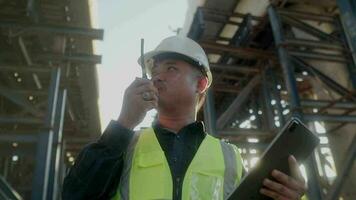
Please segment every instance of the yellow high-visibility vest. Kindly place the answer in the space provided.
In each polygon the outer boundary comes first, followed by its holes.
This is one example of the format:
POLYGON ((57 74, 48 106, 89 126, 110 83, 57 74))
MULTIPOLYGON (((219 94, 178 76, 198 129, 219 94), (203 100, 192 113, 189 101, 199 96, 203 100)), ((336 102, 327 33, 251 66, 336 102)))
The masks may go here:
MULTIPOLYGON (((168 163, 152 128, 148 128, 138 132, 130 144, 126 155, 124 167, 119 186, 116 195, 111 199, 118 200, 173 199, 173 182, 168 163)), ((242 160, 239 152, 235 146, 221 141, 209 135, 207 135, 202 142, 187 170, 183 180, 182 195, 182 200, 199 199, 220 200, 228 197, 240 181, 243 167, 242 160)))

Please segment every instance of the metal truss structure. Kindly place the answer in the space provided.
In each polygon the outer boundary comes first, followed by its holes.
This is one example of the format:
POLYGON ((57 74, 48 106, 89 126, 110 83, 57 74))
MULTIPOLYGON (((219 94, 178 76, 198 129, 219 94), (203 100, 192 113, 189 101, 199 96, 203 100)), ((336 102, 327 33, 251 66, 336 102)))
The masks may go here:
POLYGON ((7 187, 6 181, 25 199, 58 199, 60 193, 62 180, 67 168, 72 164, 73 158, 83 146, 87 142, 96 138, 100 135, 100 122, 97 102, 98 96, 97 81, 95 64, 101 63, 101 56, 94 55, 92 41, 103 39, 103 30, 93 29, 90 20, 90 6, 88 1, 50 0, 15 0, 11 1, 0 1, 0 148, 0 169, 4 184, 0 184, 0 191, 7 191, 7 193, 0 193, 7 198, 18 199, 19 197, 7 187))
MULTIPOLYGON (((238 145, 245 160, 246 167, 251 167, 257 160, 258 156, 273 138, 283 124, 292 116, 300 118, 319 134, 322 142, 309 160, 304 163, 307 175, 309 188, 308 195, 309 199, 339 199, 342 190, 354 166, 356 142, 354 127, 356 122, 356 95, 355 91, 356 83, 355 35, 356 19, 356 5, 351 1, 343 0, 337 1, 274 1, 267 7, 263 16, 239 13, 234 10, 241 1, 227 1, 223 3, 212 0, 207 0, 204 6, 197 8, 188 36, 200 43, 207 53, 210 61, 214 79, 212 87, 208 92, 204 109, 204 113, 200 113, 200 118, 204 118, 208 131, 223 139, 238 145), (344 153, 336 164, 336 170, 332 158, 333 146, 329 144, 328 139, 339 134, 349 135, 344 153), (293 9, 296 5, 307 7, 311 5, 321 7, 328 12, 318 13, 293 9), (346 84, 339 83, 337 73, 346 80, 346 84), (330 169, 337 171, 337 176, 329 177, 330 169), (325 31, 319 26, 330 26, 332 31, 325 31), (332 65, 329 70, 325 70, 326 65, 332 65)), ((347 196, 348 192, 344 192, 343 199, 351 199, 356 196, 347 196)))

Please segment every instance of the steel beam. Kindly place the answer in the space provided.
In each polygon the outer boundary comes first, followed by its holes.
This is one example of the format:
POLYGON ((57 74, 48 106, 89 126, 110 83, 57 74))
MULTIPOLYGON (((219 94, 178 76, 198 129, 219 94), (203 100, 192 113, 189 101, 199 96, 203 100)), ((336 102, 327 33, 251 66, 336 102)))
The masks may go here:
POLYGON ((188 34, 187 34, 189 38, 190 38, 196 41, 199 41, 204 32, 205 29, 205 25, 204 14, 201 8, 199 8, 201 7, 197 8, 191 27, 191 28, 188 34))
POLYGON ((43 120, 39 118, 20 117, 7 116, 0 116, 0 124, 32 124, 36 125, 43 124, 43 120))
MULTIPOLYGON (((9 162, 10 158, 7 156, 8 157, 4 157, 4 163, 3 164, 4 168, 2 169, 4 169, 3 174, 2 174, 5 179, 7 179, 8 175, 9 167, 9 162)), ((8 155, 7 153, 6 155, 8 155)))
POLYGON ((27 99, 20 95, 13 92, 9 89, 2 86, 0 86, 0 95, 4 96, 5 97, 14 103, 20 106, 32 114, 37 117, 43 116, 43 113, 39 110, 35 109, 34 107, 27 99))
POLYGON ((2 20, 0 20, 0 28, 4 28, 19 29, 24 30, 23 34, 28 33, 41 33, 46 32, 52 34, 64 34, 81 36, 90 38, 102 40, 103 38, 103 30, 101 29, 82 28, 76 27, 59 26, 55 25, 34 24, 28 23, 20 23, 2 20))
POLYGON ((257 93, 253 93, 251 97, 251 103, 250 101, 252 112, 253 110, 252 115, 253 115, 257 118, 255 120, 256 126, 257 129, 262 129, 262 123, 261 116, 260 118, 258 114, 259 106, 259 97, 257 93))
POLYGON ((320 184, 318 176, 318 170, 317 161, 314 152, 310 155, 311 156, 304 161, 304 166, 306 167, 306 171, 308 179, 308 186, 307 195, 307 199, 314 200, 323 200, 324 194, 322 193, 320 184))
POLYGON ((303 107, 307 107, 320 108, 325 107, 331 105, 333 105, 329 108, 334 109, 332 108, 341 109, 355 109, 356 107, 356 103, 351 101, 345 102, 342 101, 336 102, 324 100, 315 100, 303 99, 301 100, 301 104, 303 107))
POLYGON ((39 23, 40 21, 40 17, 41 19, 40 13, 39 0, 28 0, 27 3, 27 15, 31 17, 33 22, 35 23, 39 23))
POLYGON ((346 64, 349 73, 349 77, 351 81, 353 89, 356 89, 356 52, 355 54, 356 45, 355 47, 351 46, 354 44, 350 44, 351 40, 350 42, 351 38, 347 35, 345 28, 346 29, 343 23, 340 18, 339 23, 340 30, 342 26, 343 31, 344 30, 342 33, 342 35, 345 41, 347 41, 348 44, 347 45, 351 51, 351 57, 350 55, 351 61, 346 64))
POLYGON ((307 71, 310 75, 315 76, 315 75, 319 77, 323 82, 337 93, 342 96, 346 96, 347 98, 345 99, 351 99, 354 101, 356 101, 356 96, 354 95, 348 90, 323 73, 305 62, 301 59, 300 58, 292 57, 293 61, 298 65, 295 65, 307 71))
POLYGON ((59 175, 60 159, 62 151, 61 146, 62 148, 62 134, 63 130, 64 120, 66 105, 67 90, 65 89, 59 93, 59 99, 56 114, 54 128, 53 151, 52 149, 51 163, 49 175, 49 181, 48 194, 47 199, 56 200, 57 200, 59 196, 57 195, 60 193, 59 188, 60 183, 59 180, 59 175))
POLYGON ((283 35, 282 26, 279 16, 276 12, 275 8, 273 6, 269 6, 268 9, 268 13, 273 33, 275 44, 278 50, 278 52, 280 63, 282 67, 284 77, 286 86, 290 97, 290 102, 291 110, 295 112, 292 113, 300 117, 299 108, 300 110, 300 102, 296 83, 294 75, 294 67, 290 61, 290 57, 286 48, 281 45, 283 43, 284 39, 283 35))
POLYGON ((230 45, 226 45, 210 42, 204 42, 204 41, 200 43, 201 46, 209 52, 209 50, 210 50, 229 53, 234 56, 237 57, 248 59, 258 59, 275 60, 277 59, 275 55, 272 51, 269 51, 251 48, 245 47, 244 48, 240 47, 235 47, 230 45))
POLYGON ((224 113, 221 114, 217 121, 217 127, 218 129, 222 129, 226 127, 236 115, 237 114, 238 114, 240 109, 242 105, 247 99, 250 94, 255 87, 259 84, 261 80, 261 76, 258 74, 253 77, 247 85, 243 88, 239 94, 227 109, 224 113))
POLYGON ((50 164, 52 152, 54 128, 54 124, 55 120, 56 110, 60 82, 61 72, 61 68, 57 67, 53 69, 51 76, 51 81, 49 89, 48 107, 48 111, 45 122, 45 128, 39 134, 39 138, 37 146, 36 161, 34 176, 32 186, 32 200, 46 200, 48 188, 49 174, 50 168, 50 164))
POLYGON ((233 93, 235 93, 235 94, 240 92, 241 90, 242 89, 238 86, 234 86, 225 84, 213 84, 212 89, 217 92, 233 93))
MULTIPOLYGON (((203 12, 206 12, 210 14, 218 15, 226 17, 232 17, 243 18, 247 15, 245 14, 244 14, 236 12, 232 12, 220 11, 215 9, 211 9, 204 7, 199 8, 202 9, 203 12)), ((263 20, 263 17, 257 16, 250 15, 252 16, 250 17, 254 20, 258 21, 263 20)))
POLYGON ((285 46, 302 46, 315 48, 320 49, 328 49, 333 50, 344 51, 346 50, 344 46, 343 45, 339 43, 325 42, 315 41, 317 40, 300 39, 288 38, 282 44, 285 46))
MULTIPOLYGON (((58 187, 62 188, 62 187, 66 173, 65 167, 66 167, 65 161, 66 155, 66 150, 67 150, 65 141, 63 139, 61 145, 61 150, 62 150, 60 154, 60 162, 59 169, 57 173, 59 174, 58 180, 60 184, 60 186, 58 187)), ((62 193, 58 194, 61 195, 61 194, 62 193)))
POLYGON ((271 102, 270 87, 270 83, 267 79, 267 69, 265 69, 262 73, 262 77, 261 92, 263 95, 263 108, 264 108, 263 112, 265 127, 266 125, 267 130, 272 130, 274 127, 274 114, 272 110, 271 102))
POLYGON ((310 20, 322 22, 327 22, 331 23, 335 22, 335 17, 331 15, 319 14, 305 12, 293 10, 283 8, 279 8, 278 10, 277 8, 278 13, 284 15, 291 16, 295 18, 300 19, 310 20))
POLYGON ((251 14, 246 14, 246 16, 244 18, 235 34, 231 40, 230 44, 236 46, 245 46, 249 41, 248 39, 252 30, 253 27, 252 22, 252 18, 251 14))
POLYGON ((25 133, 20 133, 8 132, 0 131, 0 141, 3 142, 14 142, 29 143, 33 143, 37 142, 37 138, 38 138, 36 133, 29 133, 23 134, 25 133))
POLYGON ((205 15, 204 20, 211 22, 223 24, 226 25, 224 24, 239 26, 241 25, 241 23, 229 20, 226 20, 221 18, 206 16, 205 15))
POLYGON ((288 3, 292 3, 305 4, 317 6, 322 7, 332 7, 336 6, 336 4, 335 0, 322 0, 324 1, 316 0, 288 0, 288 3))
POLYGON ((310 52, 298 50, 289 50, 289 54, 293 56, 297 56, 303 58, 310 59, 328 61, 333 62, 337 62, 346 63, 350 61, 343 55, 332 54, 318 53, 313 52, 309 51, 310 52))
POLYGON ((23 56, 27 64, 27 65, 31 66, 33 63, 31 58, 29 54, 26 46, 24 42, 22 37, 20 37, 22 36, 18 37, 18 41, 19 45, 20 48, 23 56))
MULTIPOLYGON (((34 105, 35 108, 39 110, 43 110, 45 107, 47 103, 47 101, 45 100, 43 100, 34 105)), ((18 112, 15 114, 13 115, 18 116, 26 116, 28 112, 25 110, 21 110, 23 111, 18 112)), ((45 97, 49 95, 47 93, 47 95, 45 97)), ((44 120, 43 121, 44 123, 44 120)))
POLYGON ((36 66, 26 67, 14 65, 4 65, 0 64, 0 71, 7 71, 20 72, 29 73, 27 72, 34 73, 47 73, 51 72, 51 68, 50 67, 36 66))
MULTIPOLYGON (((277 84, 276 80, 278 80, 273 70, 271 69, 269 69, 272 84, 272 88, 271 91, 273 96, 276 102, 277 114, 278 115, 280 124, 283 125, 285 124, 285 118, 283 114, 283 109, 281 103, 281 97, 280 92, 277 88, 277 84)), ((279 127, 282 128, 282 126, 279 127)))
MULTIPOLYGON (((11 160, 12 155, 17 155, 21 158, 22 157, 28 157, 35 154, 35 150, 34 145, 37 144, 32 142, 30 143, 22 143, 21 146, 14 148, 11 145, 12 142, 10 141, 6 146, 2 144, 2 148, 0 150, 0 157, 4 158, 5 157, 9 157, 11 160)), ((10 166, 13 164, 11 161, 10 166)), ((0 198, 2 200, 4 199, 2 199, 0 198)))
MULTIPOLYGON (((22 95, 27 95, 40 96, 44 96, 48 95, 48 91, 40 90, 34 90, 18 89, 9 89, 9 92, 10 90, 13 94, 22 95)), ((33 106, 36 107, 36 105, 33 106)))
MULTIPOLYGON (((74 54, 64 54, 46 53, 44 54, 35 54, 33 55, 34 59, 34 62, 39 61, 50 61, 48 60, 55 61, 60 61, 65 62, 69 61, 76 62, 80 62, 92 64, 97 64, 101 63, 101 56, 99 55, 84 54, 80 53, 74 54)), ((1 53, 0 51, 0 59, 11 57, 16 57, 16 54, 12 52, 5 52, 1 53)))
MULTIPOLYGON (((231 46, 238 47, 242 47, 244 46, 249 42, 248 38, 249 38, 252 27, 252 19, 250 14, 246 14, 241 23, 237 24, 238 25, 238 29, 231 39, 229 41, 229 45, 231 46)), ((219 63, 228 63, 231 57, 231 55, 227 52, 225 52, 221 57, 219 60, 219 63)))
POLYGON ((214 100, 213 91, 209 88, 207 92, 204 107, 204 120, 207 128, 207 132, 213 135, 219 134, 216 131, 216 116, 214 100))
POLYGON ((344 184, 355 162, 356 154, 356 136, 354 135, 353 139, 347 150, 345 154, 346 155, 344 159, 343 164, 341 168, 338 173, 336 180, 334 180, 333 184, 329 190, 325 199, 328 200, 337 200, 339 199, 339 195, 344 184))
MULTIPOLYGON (((267 10, 271 25, 274 38, 275 44, 278 49, 279 60, 282 67, 283 72, 286 85, 288 91, 290 104, 290 108, 292 113, 292 116, 297 117, 302 119, 301 106, 295 79, 294 74, 294 67, 291 62, 290 57, 286 48, 282 44, 284 40, 283 32, 280 17, 276 11, 275 7, 270 5, 267 10)), ((314 157, 307 160, 308 175, 309 182, 308 183, 309 188, 308 195, 309 199, 318 200, 322 199, 322 191, 318 182, 318 177, 316 165, 314 157)), ((299 24, 303 29, 306 26, 301 22, 297 21, 297 25, 299 24)), ((311 29, 313 33, 315 32, 320 33, 311 29)))
POLYGON ((260 71, 257 67, 253 66, 243 66, 237 65, 219 64, 210 64, 210 69, 213 70, 225 70, 231 72, 248 73, 259 73, 260 71))
MULTIPOLYGON (((24 42, 22 37, 20 37, 22 36, 18 37, 18 41, 22 54, 25 59, 26 62, 29 67, 33 65, 33 63, 28 51, 25 43, 24 42)), ((41 82, 36 73, 32 73, 32 76, 35 83, 37 87, 37 89, 42 89, 42 85, 41 82)))
POLYGON ((353 61, 353 62, 348 65, 348 69, 350 74, 350 78, 352 82, 353 88, 356 89, 356 6, 354 1, 350 0, 337 0, 337 2, 340 12, 340 19, 339 21, 343 30, 344 36, 348 46, 352 53, 351 57, 353 61))
POLYGON ((50 53, 52 54, 38 54, 36 57, 37 59, 42 60, 64 61, 81 62, 94 64, 98 64, 101 63, 101 56, 99 55, 81 54, 63 54, 56 54, 50 53))
POLYGON ((320 121, 333 122, 337 122, 339 123, 343 122, 356 123, 356 115, 345 115, 327 114, 328 115, 324 114, 320 115, 321 114, 304 114, 304 119, 308 121, 320 121))
MULTIPOLYGON (((245 76, 233 75, 224 73, 221 73, 216 75, 220 80, 224 80, 225 79, 238 81, 245 80, 245 76)), ((225 83, 221 83, 222 87, 227 86, 229 85, 225 83)), ((236 86, 238 87, 238 85, 234 85, 233 85, 236 89, 236 86)), ((219 84, 218 82, 217 84, 219 84)))
POLYGON ((3 199, 20 200, 24 199, 12 188, 2 176, 0 176, 0 198, 3 199))
POLYGON ((333 41, 334 43, 338 43, 342 44, 340 40, 336 37, 326 33, 308 24, 292 17, 284 15, 281 15, 282 20, 288 24, 292 26, 302 30, 307 33, 322 39, 329 41, 333 41))

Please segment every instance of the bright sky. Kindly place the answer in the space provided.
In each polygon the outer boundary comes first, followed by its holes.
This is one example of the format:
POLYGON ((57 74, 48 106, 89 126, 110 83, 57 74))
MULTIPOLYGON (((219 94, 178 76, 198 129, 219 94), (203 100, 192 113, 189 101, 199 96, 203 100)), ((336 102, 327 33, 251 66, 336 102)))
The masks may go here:
MULTIPOLYGON (((104 29, 104 40, 96 43, 96 53, 102 55, 102 64, 98 66, 99 90, 100 95, 99 104, 102 130, 104 129, 111 119, 117 119, 121 109, 123 93, 125 89, 135 78, 141 76, 141 69, 137 62, 140 52, 140 38, 145 38, 145 52, 154 49, 162 39, 175 34, 172 30, 182 27, 184 22, 187 6, 187 0, 149 0, 145 1, 141 0, 107 0, 103 1, 96 1, 97 11, 97 17, 96 21, 98 28, 104 29)), ((152 120, 153 111, 148 114, 143 123, 139 126, 149 126, 152 120)))

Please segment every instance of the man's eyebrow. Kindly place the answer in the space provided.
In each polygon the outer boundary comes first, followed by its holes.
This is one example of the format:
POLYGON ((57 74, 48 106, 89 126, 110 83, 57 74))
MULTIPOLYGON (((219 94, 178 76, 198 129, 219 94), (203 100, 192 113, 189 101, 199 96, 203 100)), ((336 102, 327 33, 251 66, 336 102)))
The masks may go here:
POLYGON ((172 60, 171 60, 164 62, 164 65, 176 64, 176 61, 172 60))
MULTIPOLYGON (((174 60, 168 60, 166 61, 161 61, 163 65, 175 65, 176 63, 176 61, 174 60)), ((151 70, 151 72, 155 70, 156 67, 157 69, 157 65, 158 66, 156 62, 155 62, 152 67, 151 70)))

